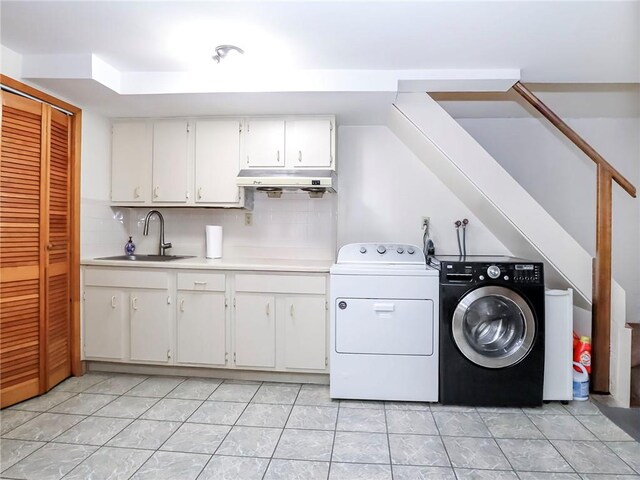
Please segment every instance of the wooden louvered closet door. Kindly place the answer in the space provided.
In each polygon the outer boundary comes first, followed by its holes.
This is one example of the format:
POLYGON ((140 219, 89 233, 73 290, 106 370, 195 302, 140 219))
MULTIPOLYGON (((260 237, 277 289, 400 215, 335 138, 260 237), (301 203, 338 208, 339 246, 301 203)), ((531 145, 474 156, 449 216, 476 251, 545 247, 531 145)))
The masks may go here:
POLYGON ((2 123, 0 147, 0 383, 2 408, 44 392, 70 375, 69 230, 69 117, 45 104, 2 91, 2 123))

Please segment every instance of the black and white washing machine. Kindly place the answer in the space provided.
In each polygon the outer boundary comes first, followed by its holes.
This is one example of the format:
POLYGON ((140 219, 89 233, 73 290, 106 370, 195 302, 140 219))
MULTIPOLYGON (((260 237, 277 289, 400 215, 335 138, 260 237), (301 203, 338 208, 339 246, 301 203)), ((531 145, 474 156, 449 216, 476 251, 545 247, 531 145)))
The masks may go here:
POLYGON ((537 406, 542 404, 544 371, 544 310, 545 296, 542 264, 512 257, 487 257, 483 256, 449 257, 443 256, 432 259, 432 264, 440 269, 440 381, 439 399, 441 403, 451 405, 492 406, 537 406))

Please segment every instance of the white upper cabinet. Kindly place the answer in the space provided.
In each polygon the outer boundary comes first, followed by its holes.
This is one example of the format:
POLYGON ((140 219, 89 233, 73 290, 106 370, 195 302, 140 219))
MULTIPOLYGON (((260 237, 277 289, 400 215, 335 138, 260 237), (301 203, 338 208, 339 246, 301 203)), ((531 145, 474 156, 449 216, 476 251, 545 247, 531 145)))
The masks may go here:
POLYGON ((240 129, 241 125, 239 120, 204 120, 195 122, 195 204, 233 204, 239 202, 241 193, 236 181, 240 163, 240 129))
POLYGON ((159 203, 186 203, 189 197, 187 178, 188 162, 188 146, 189 126, 187 121, 182 120, 178 121, 164 121, 155 123, 153 127, 153 171, 152 176, 153 180, 152 201, 159 203))
POLYGON ((287 165, 294 168, 316 168, 327 169, 333 166, 335 139, 334 135, 333 118, 327 118, 323 117, 286 121, 287 165))
POLYGON ((248 168, 284 167, 285 161, 285 121, 282 119, 259 119, 255 118, 246 120, 245 151, 245 156, 244 163, 248 168))
POLYGON ((152 168, 152 138, 153 134, 152 125, 144 122, 123 122, 114 124, 112 130, 112 166, 111 199, 114 202, 141 203, 149 203, 151 199, 151 185, 150 181, 152 168))

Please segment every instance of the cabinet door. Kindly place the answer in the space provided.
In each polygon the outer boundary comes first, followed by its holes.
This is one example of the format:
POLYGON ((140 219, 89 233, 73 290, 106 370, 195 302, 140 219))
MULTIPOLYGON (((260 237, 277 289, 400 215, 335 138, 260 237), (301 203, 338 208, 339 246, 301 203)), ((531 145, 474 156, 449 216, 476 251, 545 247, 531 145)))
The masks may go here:
POLYGON ((287 122, 287 164, 296 168, 302 168, 306 167, 317 168, 330 168, 333 164, 333 121, 329 119, 306 119, 287 122))
POLYGON ((153 129, 153 202, 186 203, 188 197, 187 174, 188 164, 187 160, 188 154, 188 123, 185 121, 155 122, 153 129))
POLYGON ((284 120, 250 119, 246 125, 245 150, 245 160, 246 166, 250 168, 259 167, 284 167, 284 150, 285 124, 284 120))
POLYGON ((284 330, 284 368, 325 370, 326 366, 326 307, 324 296, 300 296, 284 298, 285 305, 284 330))
POLYGON ((114 124, 112 128, 112 157, 111 200, 115 202, 140 203, 148 203, 151 199, 151 187, 153 131, 150 124, 142 122, 125 122, 114 124))
POLYGON ((176 359, 178 363, 214 365, 225 365, 225 347, 226 343, 225 328, 225 295, 221 293, 199 292, 180 292, 178 296, 178 310, 176 334, 176 359))
POLYGON ((171 313, 170 306, 168 302, 168 292, 163 290, 153 291, 136 290, 130 293, 130 357, 132 361, 168 362, 170 357, 171 313))
POLYGON ((236 184, 240 161, 240 121, 197 121, 195 128, 195 171, 196 203, 239 203, 239 188, 236 184))
POLYGON ((234 324, 235 354, 235 362, 236 366, 253 367, 275 367, 275 324, 274 297, 266 295, 238 294, 235 300, 235 319, 234 324))
POLYGON ((84 344, 84 357, 116 360, 120 360, 124 358, 123 337, 123 331, 125 314, 128 310, 127 295, 120 290, 106 287, 86 287, 84 294, 83 328, 84 344))

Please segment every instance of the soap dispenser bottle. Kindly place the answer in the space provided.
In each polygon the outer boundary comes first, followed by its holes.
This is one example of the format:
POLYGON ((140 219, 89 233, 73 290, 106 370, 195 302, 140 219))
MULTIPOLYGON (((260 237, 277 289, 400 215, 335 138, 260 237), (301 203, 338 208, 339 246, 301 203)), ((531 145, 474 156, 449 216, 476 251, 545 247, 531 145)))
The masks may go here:
POLYGON ((126 255, 133 255, 135 251, 135 247, 136 248, 134 243, 132 240, 132 236, 129 236, 129 239, 124 248, 126 255))

